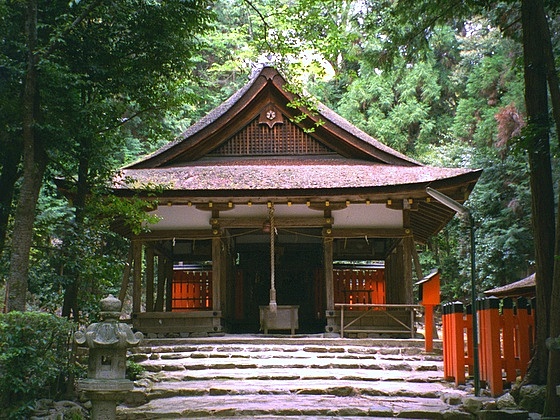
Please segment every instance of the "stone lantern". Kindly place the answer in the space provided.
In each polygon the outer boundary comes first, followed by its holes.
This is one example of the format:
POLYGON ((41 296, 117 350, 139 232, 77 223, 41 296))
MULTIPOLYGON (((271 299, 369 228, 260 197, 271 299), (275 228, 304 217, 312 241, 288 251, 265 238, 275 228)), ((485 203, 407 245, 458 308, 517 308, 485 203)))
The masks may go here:
POLYGON ((128 324, 118 322, 120 317, 121 301, 111 295, 100 301, 100 311, 101 322, 91 324, 84 330, 77 331, 74 338, 77 344, 89 347, 88 378, 78 381, 78 389, 85 392, 87 398, 92 401, 91 419, 96 420, 110 420, 116 418, 116 409, 117 401, 121 400, 128 391, 132 390, 133 382, 125 378, 126 370, 126 356, 127 348, 137 345, 142 340, 143 336, 141 332, 133 333, 128 324))

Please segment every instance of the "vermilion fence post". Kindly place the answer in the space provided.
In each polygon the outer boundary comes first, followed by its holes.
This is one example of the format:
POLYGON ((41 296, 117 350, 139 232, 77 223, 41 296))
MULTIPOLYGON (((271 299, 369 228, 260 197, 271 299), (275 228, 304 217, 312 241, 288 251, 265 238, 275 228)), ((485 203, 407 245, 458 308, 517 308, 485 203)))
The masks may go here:
POLYGON ((473 328, 473 323, 472 319, 473 313, 471 304, 467 304, 465 308, 465 314, 464 325, 466 341, 465 350, 465 363, 468 367, 469 375, 474 375, 474 351, 473 328))
POLYGON ((509 382, 514 382, 517 376, 516 367, 516 348, 520 343, 516 342, 514 333, 515 329, 515 322, 513 310, 513 299, 509 298, 505 298, 502 302, 502 314, 501 318, 502 322, 502 335, 503 357, 503 361, 502 366, 506 373, 506 380, 509 382))
POLYGON ((526 373, 530 359, 530 354, 532 346, 532 335, 528 301, 523 296, 517 299, 517 317, 516 340, 518 344, 519 358, 519 362, 518 367, 522 376, 526 373))
POLYGON ((491 395, 496 396, 501 395, 503 390, 502 373, 502 363, 501 336, 500 332, 501 328, 500 316, 499 312, 500 300, 494 297, 491 297, 479 300, 480 308, 480 341, 481 355, 485 355, 481 359, 481 379, 487 382, 490 388, 491 395))
MULTIPOLYGON (((515 305, 513 299, 507 298, 502 301, 494 296, 477 300, 478 309, 480 378, 488 387, 492 396, 502 395, 505 380, 510 383, 514 382, 519 372, 521 376, 526 375, 534 342, 534 310, 525 298, 518 298, 515 305)), ((473 375, 472 307, 468 304, 465 309, 467 315, 463 315, 463 306, 459 301, 442 305, 444 365, 444 379, 449 380, 454 380, 456 385, 465 383, 465 366, 469 366, 469 374, 473 375)))
POLYGON ((440 304, 440 278, 439 271, 437 271, 425 277, 422 281, 418 282, 420 302, 424 307, 425 341, 425 352, 433 352, 434 322, 434 306, 440 304))
POLYGON ((442 307, 442 328, 443 350, 443 362, 444 380, 451 380, 453 377, 452 373, 451 360, 451 354, 450 329, 451 327, 450 322, 450 304, 443 304, 442 307))
POLYGON ((444 374, 448 380, 454 377, 456 385, 465 384, 465 351, 464 328, 464 319, 463 304, 459 301, 446 305, 446 321, 443 333, 444 337, 444 374), (445 372, 445 367, 447 367, 447 372, 445 372))

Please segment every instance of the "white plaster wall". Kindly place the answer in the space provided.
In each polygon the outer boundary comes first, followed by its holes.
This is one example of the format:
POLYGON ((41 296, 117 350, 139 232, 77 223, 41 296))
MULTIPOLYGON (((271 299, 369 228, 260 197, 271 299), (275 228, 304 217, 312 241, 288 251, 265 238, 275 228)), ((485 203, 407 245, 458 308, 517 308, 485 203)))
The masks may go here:
MULTIPOLYGON (((333 211, 334 227, 345 228, 402 228, 402 211, 389 209, 383 204, 350 204, 346 209, 333 211)), ((195 206, 179 205, 161 206, 152 213, 161 219, 157 224, 148 226, 153 230, 186 229, 201 229, 208 228, 212 212, 197 210, 195 206)), ((236 205, 233 209, 221 212, 221 216, 229 218, 242 217, 254 217, 260 219, 268 218, 268 209, 266 205, 255 204, 251 206, 245 205, 236 205)), ((322 212, 308 208, 305 204, 301 204, 288 206, 287 204, 275 204, 275 217, 302 217, 322 217, 322 212)))

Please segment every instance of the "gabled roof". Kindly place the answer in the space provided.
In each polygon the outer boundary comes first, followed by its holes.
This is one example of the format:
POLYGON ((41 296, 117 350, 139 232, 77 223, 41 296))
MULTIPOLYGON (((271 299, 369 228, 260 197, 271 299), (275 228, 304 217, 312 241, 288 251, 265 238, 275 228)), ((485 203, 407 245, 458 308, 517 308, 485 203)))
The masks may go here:
POLYGON ((495 296, 501 298, 506 297, 535 296, 536 278, 534 273, 529 276, 525 278, 509 284, 491 289, 484 292, 487 296, 495 296))
POLYGON ((414 202, 409 223, 417 240, 424 241, 445 226, 454 215, 453 211, 427 197, 425 190, 427 186, 440 190, 457 201, 464 202, 476 183, 482 171, 459 168, 443 168, 426 166, 388 147, 357 128, 320 103, 315 111, 294 108, 291 103, 297 98, 283 87, 287 82, 274 68, 264 67, 252 77, 245 86, 174 140, 150 155, 122 169, 114 181, 113 189, 115 194, 126 196, 142 193, 145 185, 164 185, 160 195, 170 201, 195 203, 209 200, 229 202, 234 198, 256 202, 281 198, 304 203, 313 199, 321 200, 392 203, 393 208, 402 209, 406 202, 414 202), (307 114, 304 119, 297 118, 303 113, 307 114))
POLYGON ((259 117, 258 124, 269 123, 269 119, 262 114, 267 112, 282 113, 270 119, 271 129, 277 124, 293 125, 293 120, 298 118, 304 111, 308 116, 296 125, 304 133, 312 128, 313 133, 306 133, 309 141, 313 141, 322 145, 326 149, 343 157, 403 166, 417 166, 421 164, 394 150, 371 137, 322 104, 317 104, 317 110, 313 111, 296 109, 290 105, 297 97, 283 88, 287 81, 272 67, 264 67, 261 71, 255 74, 248 83, 228 99, 190 127, 173 141, 146 157, 128 166, 129 169, 152 168, 177 165, 183 163, 198 160, 227 142, 231 137, 245 129, 253 121, 259 117))
POLYGON ((424 196, 425 187, 438 181, 449 182, 451 178, 462 183, 475 181, 480 172, 462 168, 443 168, 424 166, 398 166, 366 161, 324 157, 309 159, 264 159, 242 158, 231 161, 223 159, 201 159, 197 161, 176 166, 139 169, 125 169, 116 180, 123 183, 126 177, 131 177, 135 180, 127 186, 139 188, 155 181, 167 189, 189 191, 242 191, 303 190, 329 189, 333 190, 392 187, 420 185, 424 196))

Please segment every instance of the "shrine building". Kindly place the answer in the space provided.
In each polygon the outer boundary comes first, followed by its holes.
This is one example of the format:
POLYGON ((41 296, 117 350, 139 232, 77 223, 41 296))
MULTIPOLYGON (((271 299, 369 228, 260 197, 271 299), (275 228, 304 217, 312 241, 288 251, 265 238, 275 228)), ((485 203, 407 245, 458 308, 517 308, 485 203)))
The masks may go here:
MULTIPOLYGON (((264 66, 235 94, 164 147, 119 171, 113 186, 114 195, 158 201, 151 213, 160 219, 144 233, 120 232, 132 239, 131 274, 124 277, 121 295, 126 292, 130 281, 133 327, 147 333, 254 333, 276 329, 302 333, 340 333, 342 317, 356 320, 366 312, 379 314, 413 305, 413 273, 421 280, 416 244, 423 244, 449 222, 455 213, 427 195, 426 186, 433 188, 462 203, 468 198, 480 175, 480 170, 433 167, 424 165, 384 145, 321 104, 313 112, 292 105, 296 96, 283 88, 286 81, 276 69, 264 66)), ((387 318, 365 317, 353 323, 354 331, 399 332, 399 325, 415 328, 407 316, 389 314, 387 318)))

